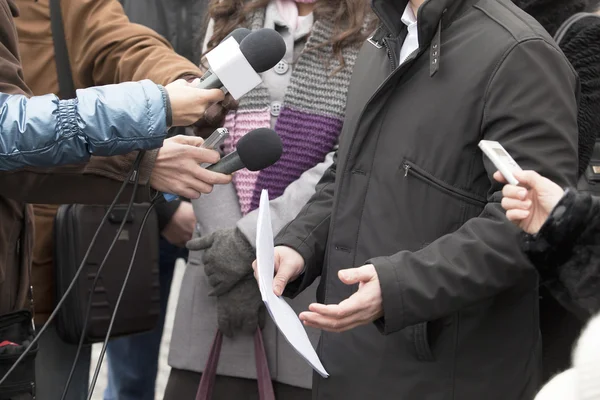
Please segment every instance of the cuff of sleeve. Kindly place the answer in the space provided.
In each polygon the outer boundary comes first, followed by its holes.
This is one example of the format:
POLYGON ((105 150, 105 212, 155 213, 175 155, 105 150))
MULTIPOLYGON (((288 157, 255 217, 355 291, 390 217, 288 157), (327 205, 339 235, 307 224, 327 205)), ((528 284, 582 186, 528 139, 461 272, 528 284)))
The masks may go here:
POLYGON ((166 117, 166 122, 167 128, 168 128, 172 127, 173 123, 173 116, 171 104, 169 95, 165 88, 161 85, 157 85, 159 88, 161 92, 165 109, 166 117))
POLYGON ((590 196, 577 194, 574 190, 568 189, 563 197, 555 207, 538 233, 533 235, 523 233, 522 248, 536 268, 540 274, 542 283, 558 279, 558 266, 566 262, 571 256, 574 247, 588 223, 588 218, 592 200, 590 196))
POLYGON ((139 181, 141 185, 145 185, 145 186, 149 185, 151 175, 155 164, 159 149, 150 150, 146 151, 143 157, 140 167, 139 166, 140 179, 139 181))
POLYGON ((379 257, 368 261, 364 264, 370 264, 374 265, 380 284, 382 296, 384 316, 374 322, 378 330, 383 334, 387 335, 398 331, 404 328, 404 305, 402 289, 397 276, 395 267, 388 257, 379 257))
POLYGON ((587 218, 588 212, 591 207, 591 197, 579 195, 573 190, 567 189, 563 197, 552 211, 544 224, 536 236, 547 241, 552 246, 563 246, 567 243, 572 246, 579 237, 581 233, 585 228, 588 222, 587 218))
POLYGON ((162 232, 167 225, 170 221, 174 214, 177 210, 181 203, 181 200, 175 200, 170 202, 160 203, 155 206, 159 228, 159 232, 162 232))

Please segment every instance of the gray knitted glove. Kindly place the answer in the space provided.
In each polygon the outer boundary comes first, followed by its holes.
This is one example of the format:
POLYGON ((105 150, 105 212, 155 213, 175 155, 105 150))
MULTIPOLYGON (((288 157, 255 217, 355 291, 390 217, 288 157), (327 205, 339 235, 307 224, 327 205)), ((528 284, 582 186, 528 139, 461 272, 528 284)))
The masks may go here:
POLYGON ((224 294, 217 297, 218 326, 220 330, 225 336, 230 337, 240 334, 252 335, 256 331, 257 327, 263 328, 265 323, 266 316, 266 312, 256 280, 252 275, 237 283, 231 290, 224 294))
POLYGON ((217 296, 221 295, 229 291, 235 285, 243 279, 253 275, 252 267, 252 263, 255 259, 255 250, 240 231, 236 229, 217 231, 210 235, 203 236, 189 241, 186 246, 190 250, 205 250, 203 257, 203 262, 208 281, 213 289, 209 295, 217 296))

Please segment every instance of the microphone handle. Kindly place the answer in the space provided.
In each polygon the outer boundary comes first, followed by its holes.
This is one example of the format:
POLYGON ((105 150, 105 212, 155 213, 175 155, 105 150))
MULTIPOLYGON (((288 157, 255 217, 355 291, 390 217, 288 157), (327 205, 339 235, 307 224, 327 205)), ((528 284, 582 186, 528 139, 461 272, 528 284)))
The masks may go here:
POLYGON ((200 79, 201 82, 205 80, 211 76, 212 74, 213 76, 212 70, 208 69, 205 73, 200 79))
POLYGON ((212 73, 208 76, 204 76, 202 81, 198 83, 197 88, 202 89, 218 89, 222 87, 223 86, 216 74, 212 73))
POLYGON ((230 174, 241 169, 245 168, 245 166, 238 155, 237 151, 233 151, 235 152, 230 153, 225 156, 218 162, 206 168, 206 169, 214 172, 226 174, 230 174))

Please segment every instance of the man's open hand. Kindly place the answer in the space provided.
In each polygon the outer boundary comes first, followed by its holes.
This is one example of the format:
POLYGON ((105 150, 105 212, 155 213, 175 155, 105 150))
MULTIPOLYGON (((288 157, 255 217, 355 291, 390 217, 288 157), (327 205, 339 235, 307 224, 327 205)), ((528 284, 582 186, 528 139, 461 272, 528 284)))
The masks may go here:
POLYGON ((383 316, 383 309, 381 289, 377 273, 373 265, 366 265, 361 267, 343 270, 339 271, 338 276, 343 283, 350 285, 359 284, 359 290, 347 299, 338 304, 326 305, 314 303, 309 306, 309 311, 300 314, 300 318, 306 326, 333 332, 343 332, 359 326, 368 324, 383 316))

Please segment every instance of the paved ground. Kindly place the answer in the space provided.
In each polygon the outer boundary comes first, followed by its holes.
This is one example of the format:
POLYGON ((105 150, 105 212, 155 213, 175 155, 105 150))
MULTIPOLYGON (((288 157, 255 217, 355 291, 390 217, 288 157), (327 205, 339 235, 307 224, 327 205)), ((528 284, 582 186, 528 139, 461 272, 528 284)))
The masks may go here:
MULTIPOLYGON (((169 367, 167 363, 167 358, 175 311, 176 302, 179 296, 179 292, 182 280, 185 264, 181 259, 177 264, 174 275, 171 293, 161 347, 159 371, 157 381, 156 400, 162 400, 169 373, 169 367)), ((102 396, 106 383, 106 369, 104 364, 94 393, 93 400, 102 400, 102 396)), ((92 364, 92 376, 101 349, 101 345, 95 345, 93 349, 92 364)))

